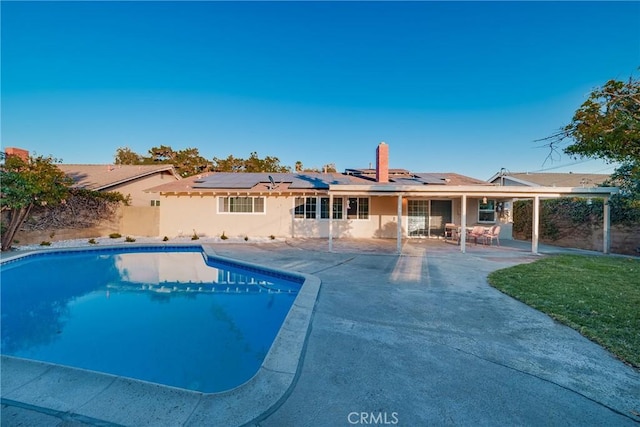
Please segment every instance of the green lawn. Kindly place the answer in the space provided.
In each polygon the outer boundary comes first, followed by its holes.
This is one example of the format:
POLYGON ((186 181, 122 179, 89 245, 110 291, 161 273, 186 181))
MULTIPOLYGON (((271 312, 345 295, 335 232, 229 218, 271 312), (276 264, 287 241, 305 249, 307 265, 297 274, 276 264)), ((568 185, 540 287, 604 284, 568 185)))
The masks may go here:
POLYGON ((585 336, 603 346, 622 360, 640 369, 640 260, 620 257, 562 255, 548 257, 529 264, 523 264, 491 273, 488 279, 490 284, 505 293, 549 315, 558 321, 575 329, 585 336))

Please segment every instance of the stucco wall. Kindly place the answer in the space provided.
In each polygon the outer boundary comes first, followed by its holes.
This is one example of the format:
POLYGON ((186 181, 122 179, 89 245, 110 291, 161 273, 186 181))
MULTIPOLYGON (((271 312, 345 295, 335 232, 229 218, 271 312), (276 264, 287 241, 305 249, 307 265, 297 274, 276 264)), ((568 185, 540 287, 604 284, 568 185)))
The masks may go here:
POLYGON ((135 206, 126 206, 122 208, 122 215, 120 223, 120 229, 119 233, 123 235, 140 236, 147 236, 152 237, 159 236, 159 207, 135 206))
POLYGON ((157 194, 149 193, 145 193, 144 190, 176 180, 174 176, 168 172, 161 172, 132 181, 130 181, 125 184, 112 187, 107 191, 115 191, 119 192, 125 196, 130 195, 131 197, 131 202, 130 206, 150 206, 151 200, 157 200, 159 199, 157 194))
MULTIPOLYGON (((220 236, 223 232, 227 237, 244 236, 266 237, 272 235, 278 237, 329 237, 329 219, 293 219, 295 196, 273 196, 266 198, 265 213, 218 213, 217 198, 209 193, 204 195, 156 196, 160 201, 159 235, 171 237, 196 233, 200 236, 220 236)), ((332 233, 334 237, 375 238, 395 238, 397 234, 397 196, 371 196, 369 200, 369 219, 346 219, 332 221, 332 233)), ((467 224, 474 224, 477 219, 477 200, 468 200, 467 224)), ((407 223, 407 200, 403 198, 402 209, 402 223, 403 235, 406 235, 407 223)), ((460 224, 460 202, 454 199, 452 209, 453 221, 460 224)))
POLYGON ((267 236, 286 237, 291 236, 291 221, 293 206, 293 198, 287 197, 274 197, 267 199, 265 213, 218 213, 216 197, 207 194, 200 196, 162 196, 160 210, 160 222, 159 233, 163 236, 191 235, 195 232, 200 236, 220 236, 223 232, 227 236, 267 236))

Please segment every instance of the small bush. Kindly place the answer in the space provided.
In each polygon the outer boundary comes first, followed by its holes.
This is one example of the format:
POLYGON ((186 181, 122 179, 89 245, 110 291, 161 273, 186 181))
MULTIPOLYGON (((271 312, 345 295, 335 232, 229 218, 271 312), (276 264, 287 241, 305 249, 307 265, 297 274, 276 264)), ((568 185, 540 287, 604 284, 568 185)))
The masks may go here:
POLYGON ((163 236, 165 237, 161 240, 165 242, 169 240, 170 239, 166 236, 163 236))
POLYGON ((200 237, 196 234, 194 234, 191 238, 191 240, 198 240, 199 238, 200 237))
POLYGON ((125 242, 135 242, 136 240, 136 239, 129 236, 128 236, 125 238, 125 242))
POLYGON ((112 239, 122 238, 121 234, 117 233, 112 233, 108 236, 112 239))
POLYGON ((228 238, 225 234, 225 232, 223 231, 220 237, 223 240, 227 240, 228 238))
POLYGON ((40 246, 50 246, 51 244, 51 242, 47 241, 42 241, 40 244, 40 246))
POLYGON ((55 235, 55 231, 52 231, 49 235, 51 239, 53 239, 55 235))
POLYGON ((275 240, 276 237, 273 235, 271 235, 269 236, 271 240, 275 240))
POLYGON ((98 242, 93 238, 92 238, 88 240, 88 243, 91 244, 98 244, 98 242))
POLYGON ((246 241, 250 240, 249 239, 248 236, 245 236, 244 239, 246 241))

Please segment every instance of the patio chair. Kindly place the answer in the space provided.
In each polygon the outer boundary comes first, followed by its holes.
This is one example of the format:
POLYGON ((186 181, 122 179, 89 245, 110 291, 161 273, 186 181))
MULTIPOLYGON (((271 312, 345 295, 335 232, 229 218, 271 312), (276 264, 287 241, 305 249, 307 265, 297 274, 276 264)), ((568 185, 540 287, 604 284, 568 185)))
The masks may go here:
POLYGON ((483 239, 485 240, 485 244, 488 240, 491 246, 494 239, 497 241, 497 246, 500 246, 499 235, 501 227, 499 225, 495 225, 491 227, 489 231, 483 234, 483 239))
POLYGON ((479 238, 483 238, 483 237, 485 233, 485 228, 482 226, 474 226, 470 232, 469 233, 469 237, 474 239, 475 244, 477 245, 478 241, 479 238))
POLYGON ((457 240, 457 227, 455 224, 451 223, 446 223, 445 225, 444 238, 446 240, 457 240))

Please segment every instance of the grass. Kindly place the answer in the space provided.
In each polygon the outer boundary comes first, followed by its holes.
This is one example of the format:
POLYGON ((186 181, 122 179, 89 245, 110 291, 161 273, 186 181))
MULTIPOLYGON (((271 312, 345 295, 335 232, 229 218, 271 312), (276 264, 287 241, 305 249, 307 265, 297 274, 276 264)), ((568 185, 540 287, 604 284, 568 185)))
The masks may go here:
POLYGON ((556 320, 577 330, 583 335, 606 348, 620 359, 636 368, 640 368, 640 260, 627 258, 595 256, 557 255, 528 264, 523 264, 491 273, 488 279, 490 284, 505 293, 549 315, 556 320))

